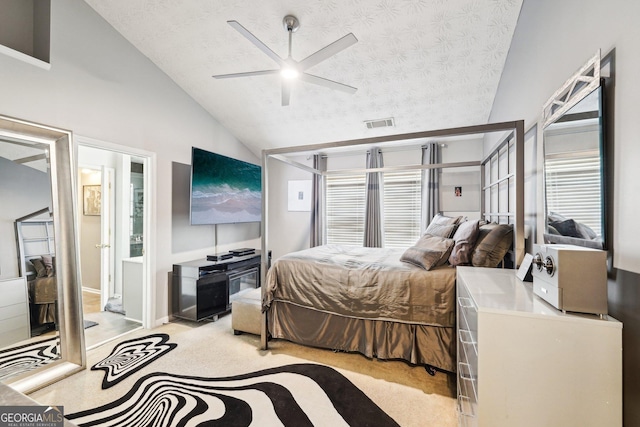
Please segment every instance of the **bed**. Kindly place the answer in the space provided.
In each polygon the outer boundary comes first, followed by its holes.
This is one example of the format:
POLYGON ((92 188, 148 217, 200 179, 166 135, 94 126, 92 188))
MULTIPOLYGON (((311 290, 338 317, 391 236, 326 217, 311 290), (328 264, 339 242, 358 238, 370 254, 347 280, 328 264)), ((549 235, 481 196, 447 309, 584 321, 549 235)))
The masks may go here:
POLYGON ((403 359, 415 364, 424 364, 455 372, 455 269, 448 266, 441 266, 429 271, 400 261, 403 250, 326 245, 285 255, 275 262, 267 277, 265 307, 269 308, 268 326, 271 336, 307 345, 361 353, 370 358, 391 359, 403 359))
MULTIPOLYGON (((269 269, 268 260, 263 259, 263 290, 262 307, 264 315, 261 345, 268 349, 268 337, 287 340, 309 346, 360 353, 370 358, 403 360, 410 363, 451 372, 456 372, 456 342, 455 296, 456 265, 471 265, 481 267, 518 267, 524 255, 523 170, 524 131, 522 122, 506 123, 434 132, 437 136, 511 129, 513 133, 497 143, 480 164, 482 173, 481 220, 469 221, 457 216, 454 229, 428 230, 438 220, 436 215, 422 237, 410 248, 369 248, 350 246, 324 245, 292 252, 279 257, 269 269), (466 252, 454 249, 463 236, 456 237, 459 231, 474 223, 477 231, 476 241, 467 243, 466 252), (451 246, 442 251, 442 240, 448 241, 451 246), (426 245, 423 240, 437 238, 426 245), (501 160, 506 157, 507 167, 501 160)), ((268 187, 268 158, 272 158, 296 166, 296 162, 286 158, 281 150, 263 153, 263 189, 268 187)), ((267 220, 263 217, 263 255, 269 252, 267 220)), ((323 175, 328 172, 312 170, 300 165, 300 169, 323 175)), ((358 140, 344 143, 358 145, 358 140)), ((469 166, 461 163, 452 166, 469 166)), ((343 146, 339 142, 331 146, 343 146)))
MULTIPOLYGON (((456 265, 473 265, 485 267, 503 266, 513 242, 513 227, 505 224, 483 224, 479 221, 465 221, 446 232, 446 236, 433 235, 431 226, 414 246, 407 248, 369 248, 352 246, 324 245, 291 253, 279 258, 268 271, 262 307, 267 311, 270 336, 306 345, 350 352, 358 352, 370 358, 387 359, 401 359, 413 364, 424 365, 451 372, 456 372, 456 342, 455 296, 456 265)), ((437 216, 433 222, 445 217, 437 216)))

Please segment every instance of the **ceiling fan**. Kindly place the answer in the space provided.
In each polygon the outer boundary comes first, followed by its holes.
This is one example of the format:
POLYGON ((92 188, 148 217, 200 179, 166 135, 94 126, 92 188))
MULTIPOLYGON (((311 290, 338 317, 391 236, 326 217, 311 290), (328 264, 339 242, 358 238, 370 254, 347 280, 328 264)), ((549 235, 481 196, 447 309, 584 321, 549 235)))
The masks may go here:
POLYGON ((279 65, 279 69, 257 71, 218 75, 213 75, 214 78, 219 79, 274 74, 282 74, 282 106, 289 105, 293 81, 297 78, 303 81, 352 94, 356 92, 357 88, 307 73, 306 70, 349 47, 358 41, 354 34, 350 33, 312 54, 300 61, 294 60, 291 55, 292 49, 292 36, 301 26, 296 16, 288 15, 283 18, 283 24, 289 36, 288 51, 288 56, 285 60, 274 52, 239 23, 233 20, 226 22, 230 25, 279 65))

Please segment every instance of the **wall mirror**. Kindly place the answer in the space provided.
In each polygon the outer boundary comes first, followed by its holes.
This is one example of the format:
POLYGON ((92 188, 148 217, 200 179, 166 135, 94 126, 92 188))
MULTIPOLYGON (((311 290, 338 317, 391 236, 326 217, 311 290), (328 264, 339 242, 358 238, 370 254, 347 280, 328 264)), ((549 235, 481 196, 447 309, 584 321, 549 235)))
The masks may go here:
POLYGON ((74 166, 71 132, 0 116, 0 203, 3 207, 0 214, 0 289, 3 296, 0 306, 0 380, 23 392, 34 390, 66 376, 84 367, 84 341, 76 244, 74 166))
POLYGON ((603 110, 604 81, 599 76, 599 54, 595 57, 563 86, 545 106, 546 119, 542 131, 544 158, 544 192, 545 198, 544 243, 570 244, 599 249, 606 249, 605 180, 605 156, 603 110))

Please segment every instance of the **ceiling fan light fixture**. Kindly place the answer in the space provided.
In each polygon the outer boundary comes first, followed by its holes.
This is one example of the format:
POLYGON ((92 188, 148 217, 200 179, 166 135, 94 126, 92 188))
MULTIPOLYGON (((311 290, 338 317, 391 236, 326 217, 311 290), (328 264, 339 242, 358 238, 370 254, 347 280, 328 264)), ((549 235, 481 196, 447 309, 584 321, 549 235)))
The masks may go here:
POLYGON ((294 67, 286 66, 282 68, 280 73, 282 77, 289 80, 298 78, 300 74, 298 70, 294 67))

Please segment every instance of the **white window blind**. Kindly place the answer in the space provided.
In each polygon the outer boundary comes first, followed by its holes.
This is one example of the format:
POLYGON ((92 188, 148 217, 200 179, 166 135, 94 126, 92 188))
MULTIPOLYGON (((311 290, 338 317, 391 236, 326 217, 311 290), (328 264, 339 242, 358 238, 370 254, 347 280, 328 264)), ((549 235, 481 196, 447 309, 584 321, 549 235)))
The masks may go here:
POLYGON ((384 207, 384 247, 408 247, 414 245, 420 236, 421 192, 421 170, 415 170, 397 172, 384 172, 384 195, 383 199, 384 207))
MULTIPOLYGON (((384 228, 384 247, 407 247, 412 245, 416 242, 420 235, 421 183, 421 173, 418 169, 413 171, 389 172, 383 174, 384 183, 383 206, 384 228)), ((326 235, 328 244, 344 244, 361 246, 363 242, 364 230, 365 198, 366 179, 364 174, 344 176, 327 176, 326 183, 326 235)))
POLYGON ((364 229, 365 195, 365 174, 361 175, 337 176, 327 176, 326 181, 326 238, 328 244, 363 245, 364 229))
POLYGON ((602 201, 600 195, 601 178, 600 159, 598 155, 586 155, 581 157, 567 157, 549 158, 545 159, 546 193, 548 211, 557 213, 563 216, 584 224, 591 228, 598 236, 602 236, 601 231, 601 213, 602 201))

